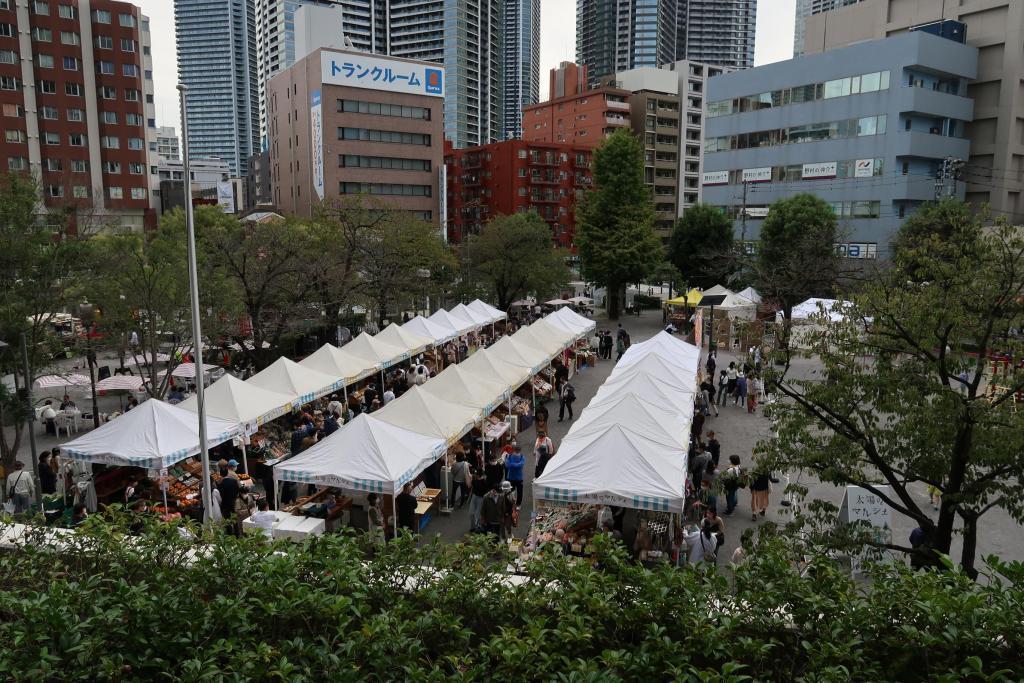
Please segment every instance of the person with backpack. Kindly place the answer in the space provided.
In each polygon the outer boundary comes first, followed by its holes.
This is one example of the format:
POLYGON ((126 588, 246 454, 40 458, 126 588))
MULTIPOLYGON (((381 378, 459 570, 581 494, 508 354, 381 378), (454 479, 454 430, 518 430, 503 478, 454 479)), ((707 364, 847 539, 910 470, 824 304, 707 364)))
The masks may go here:
POLYGON ((572 404, 576 399, 575 390, 573 386, 570 382, 566 381, 562 386, 559 395, 560 410, 559 411, 559 422, 563 421, 566 408, 568 408, 570 422, 574 417, 572 404))
POLYGON ((710 527, 706 525, 698 527, 692 524, 682 538, 688 547, 687 564, 696 565, 704 563, 715 565, 717 561, 717 541, 710 527))
POLYGON ((726 498, 726 508, 724 515, 729 516, 734 512, 738 504, 738 490, 747 486, 746 476, 741 467, 741 458, 734 454, 729 456, 730 466, 726 469, 721 478, 723 488, 726 498))
POLYGON ((716 403, 715 404, 716 389, 714 383, 713 374, 704 377, 700 383, 699 387, 702 395, 702 411, 705 416, 710 416, 712 410, 717 418, 719 414, 716 403))

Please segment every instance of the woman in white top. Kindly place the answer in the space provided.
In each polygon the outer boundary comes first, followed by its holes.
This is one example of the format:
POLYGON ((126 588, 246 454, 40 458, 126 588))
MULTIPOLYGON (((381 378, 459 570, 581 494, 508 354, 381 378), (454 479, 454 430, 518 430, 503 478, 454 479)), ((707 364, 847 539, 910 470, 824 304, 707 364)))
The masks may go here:
POLYGON ((708 527, 703 531, 692 525, 689 530, 683 534, 688 548, 688 563, 694 565, 704 563, 715 564, 717 557, 717 539, 708 527))

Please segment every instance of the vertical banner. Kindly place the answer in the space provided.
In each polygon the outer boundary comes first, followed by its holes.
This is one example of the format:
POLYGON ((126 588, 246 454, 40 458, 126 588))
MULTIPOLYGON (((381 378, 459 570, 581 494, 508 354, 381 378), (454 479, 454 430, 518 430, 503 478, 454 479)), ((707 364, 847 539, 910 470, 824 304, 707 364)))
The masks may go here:
POLYGON ((230 181, 219 181, 217 184, 217 203, 224 213, 235 213, 236 209, 235 207, 234 186, 230 181))
POLYGON ((439 209, 439 222, 442 237, 446 243, 448 242, 447 227, 447 175, 446 164, 442 163, 438 166, 439 182, 439 199, 438 203, 439 209))
POLYGON ((312 137, 311 144, 312 178, 313 187, 321 201, 324 197, 323 135, 322 107, 321 102, 321 90, 316 90, 311 93, 311 125, 312 137))

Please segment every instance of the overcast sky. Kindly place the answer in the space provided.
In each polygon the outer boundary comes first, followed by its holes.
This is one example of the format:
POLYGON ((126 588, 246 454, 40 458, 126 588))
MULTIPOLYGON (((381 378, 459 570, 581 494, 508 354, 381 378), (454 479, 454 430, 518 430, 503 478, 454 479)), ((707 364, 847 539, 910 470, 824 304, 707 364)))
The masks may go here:
MULTIPOLYGON (((174 31, 173 0, 134 0, 150 18, 153 44, 152 49, 154 68, 156 110, 158 125, 172 125, 179 128, 179 105, 175 88, 177 77, 174 31)), ((541 0, 541 57, 540 72, 541 98, 546 99, 548 83, 548 71, 563 61, 572 61, 575 57, 575 0, 541 0)), ((755 60, 757 65, 788 59, 792 56, 795 0, 759 0, 755 60)))

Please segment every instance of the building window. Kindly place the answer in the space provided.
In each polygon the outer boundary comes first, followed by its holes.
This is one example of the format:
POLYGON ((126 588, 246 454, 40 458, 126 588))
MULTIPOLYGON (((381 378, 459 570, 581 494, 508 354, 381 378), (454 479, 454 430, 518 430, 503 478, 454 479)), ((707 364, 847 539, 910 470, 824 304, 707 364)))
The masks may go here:
POLYGON ((113 39, 108 36, 97 36, 96 41, 97 47, 100 49, 113 49, 113 39))
POLYGON ((8 157, 8 169, 12 171, 23 171, 28 169, 28 162, 26 158, 22 157, 8 157))
POLYGON ((135 53, 135 41, 131 39, 122 38, 120 43, 122 52, 126 52, 135 53))
POLYGON ((5 37, 14 37, 15 33, 13 25, 9 23, 0 23, 0 36, 5 37))
POLYGON ((97 23, 104 24, 111 24, 111 12, 106 10, 94 10, 93 15, 93 21, 97 23))
POLYGON ((337 104, 337 112, 369 114, 380 116, 410 118, 424 120, 430 120, 431 112, 430 108, 354 100, 348 100, 338 99, 337 104))
POLYGON ((77 173, 88 173, 88 162, 85 160, 71 160, 71 171, 77 173))
POLYGON ((5 130, 5 138, 6 142, 11 143, 21 143, 25 142, 25 133, 20 130, 5 130))
POLYGON ((116 100, 116 89, 112 87, 108 86, 101 86, 99 89, 101 98, 107 100, 116 100))
POLYGON ((12 104, 2 104, 2 113, 4 117, 21 118, 24 113, 23 109, 20 105, 12 104))
POLYGON ((33 0, 32 7, 34 14, 47 16, 50 14, 49 7, 49 3, 45 0, 33 0))
POLYGON ((77 83, 65 83, 65 89, 66 95, 71 96, 81 96, 81 85, 77 83))
POLYGON ((56 94, 56 82, 48 80, 41 80, 38 84, 38 89, 40 93, 47 94, 56 94))
POLYGON ((37 54, 37 62, 40 68, 49 69, 54 68, 54 59, 52 55, 42 54, 37 54))
POLYGON ((138 67, 133 64, 123 64, 123 75, 127 77, 138 77, 138 67))
POLYGON ((78 133, 74 133, 69 135, 69 146, 84 147, 87 145, 87 136, 84 134, 78 133))
POLYGON ((104 173, 111 174, 121 174, 121 168, 119 162, 106 161, 108 162, 103 162, 102 168, 104 173))
POLYGON ((141 114, 133 113, 125 113, 125 121, 126 125, 141 126, 143 125, 143 118, 141 114))
POLYGON ((67 120, 80 122, 84 120, 84 115, 83 110, 74 108, 67 110, 67 120))
POLYGON ((107 190, 108 197, 111 199, 123 199, 123 188, 119 187, 108 187, 107 190))
POLYGON ((79 71, 79 63, 77 57, 65 56, 63 59, 63 66, 64 70, 73 71, 79 71))
POLYGON ((107 149, 119 149, 119 138, 115 136, 101 136, 101 147, 107 149))
POLYGON ((98 64, 98 70, 100 74, 107 75, 113 75, 115 72, 115 66, 113 62, 105 61, 99 61, 98 64))
POLYGON ((431 160, 371 156, 353 155, 339 155, 339 167, 360 168, 373 168, 399 170, 426 171, 431 171, 431 160))
POLYGON ((0 50, 0 63, 10 64, 14 64, 18 63, 18 55, 15 51, 11 50, 0 50))
POLYGON ((88 188, 85 186, 73 186, 73 197, 79 199, 84 199, 88 198, 88 188))
POLYGON ((140 163, 136 163, 132 162, 134 163, 129 163, 129 174, 136 175, 145 175, 145 169, 144 164, 140 163))
POLYGON ((147 193, 146 188, 137 187, 133 187, 131 190, 131 198, 137 200, 146 199, 146 195, 147 193))
POLYGON ((64 196, 63 186, 59 185, 47 185, 47 193, 49 197, 54 198, 60 198, 64 196))
POLYGON ((80 43, 80 39, 79 34, 74 32, 68 31, 61 31, 61 40, 62 44, 69 45, 77 45, 80 43))
POLYGON ((359 128, 338 127, 338 139, 401 144, 410 144, 427 146, 431 145, 431 136, 426 134, 359 128))
POLYGON ((142 150, 144 147, 144 141, 140 138, 128 138, 128 148, 132 150, 142 150))
POLYGON ((0 0, 0 9, 6 10, 10 10, 10 4, 11 0, 0 0))
POLYGON ((125 101, 139 101, 140 97, 140 92, 136 89, 125 89, 125 101))
POLYGON ((52 132, 47 132, 43 134, 43 140, 45 145, 60 145, 60 137, 58 133, 52 132))
POLYGON ((340 182, 340 190, 341 194, 360 194, 402 196, 418 196, 431 197, 432 185, 420 185, 389 183, 340 182))
POLYGON ((59 8, 59 17, 67 19, 76 19, 78 15, 76 7, 72 5, 68 5, 60 4, 58 10, 59 8))
POLYGON ((116 112, 105 111, 101 113, 103 123, 108 124, 118 124, 117 116, 116 112))
POLYGON ((13 91, 18 90, 18 81, 15 77, 7 76, 0 76, 0 90, 8 90, 13 91))
POLYGON ((134 27, 136 24, 134 15, 121 13, 119 16, 119 22, 120 26, 125 27, 134 27))
POLYGON ((57 172, 62 171, 62 163, 60 159, 56 159, 48 158, 46 161, 47 170, 53 172, 57 172))
POLYGON ((34 39, 40 42, 52 42, 52 30, 45 28, 37 27, 33 29, 32 35, 34 39))

